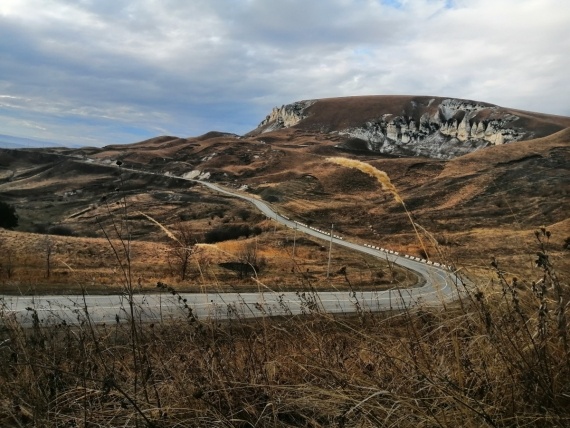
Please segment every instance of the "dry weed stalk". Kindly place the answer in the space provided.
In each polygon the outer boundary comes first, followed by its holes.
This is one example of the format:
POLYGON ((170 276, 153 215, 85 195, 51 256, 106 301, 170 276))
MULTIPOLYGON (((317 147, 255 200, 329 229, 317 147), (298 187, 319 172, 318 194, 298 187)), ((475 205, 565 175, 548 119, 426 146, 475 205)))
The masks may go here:
POLYGON ((368 164, 357 160, 340 157, 328 157, 326 161, 350 168, 356 169, 376 179, 381 185, 383 190, 385 190, 392 194, 396 201, 405 206, 403 201, 393 184, 392 184, 388 175, 383 171, 379 170, 368 164))
POLYGON ((422 249, 427 258, 429 259, 429 255, 422 239, 416 227, 416 224, 413 219, 403 200, 392 183, 387 173, 384 172, 375 168, 371 165, 357 160, 340 157, 328 157, 326 161, 350 168, 356 169, 376 179, 381 185, 382 189, 389 192, 393 196, 396 201, 402 205, 414 230, 415 234, 422 249))

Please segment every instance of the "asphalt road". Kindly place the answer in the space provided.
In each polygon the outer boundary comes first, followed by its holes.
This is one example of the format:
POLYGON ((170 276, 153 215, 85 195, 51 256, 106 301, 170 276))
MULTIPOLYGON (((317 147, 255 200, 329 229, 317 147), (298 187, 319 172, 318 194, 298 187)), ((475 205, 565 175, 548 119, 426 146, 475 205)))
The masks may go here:
MULTIPOLYGON (((352 313, 360 311, 382 311, 419 305, 438 305, 458 298, 459 278, 446 267, 408 258, 393 252, 350 242, 333 233, 332 243, 388 260, 413 271, 422 279, 422 287, 365 292, 331 291, 314 293, 278 292, 262 289, 257 293, 213 293, 172 295, 167 293, 134 295, 132 304, 135 318, 147 321, 157 321, 188 315, 187 305, 198 319, 226 319, 234 317, 258 317, 266 315, 294 315, 314 312, 343 313, 352 313)), ((64 295, 60 296, 0 296, 0 310, 4 316, 12 317, 25 325, 31 325, 35 319, 43 323, 78 323, 85 319, 87 313, 93 323, 110 323, 123 322, 131 318, 130 303, 125 295, 87 296, 64 295)), ((249 201, 267 216, 284 225, 298 231, 331 242, 328 232, 317 230, 278 214, 267 203, 240 193, 235 193, 208 182, 197 182, 218 192, 249 201)))

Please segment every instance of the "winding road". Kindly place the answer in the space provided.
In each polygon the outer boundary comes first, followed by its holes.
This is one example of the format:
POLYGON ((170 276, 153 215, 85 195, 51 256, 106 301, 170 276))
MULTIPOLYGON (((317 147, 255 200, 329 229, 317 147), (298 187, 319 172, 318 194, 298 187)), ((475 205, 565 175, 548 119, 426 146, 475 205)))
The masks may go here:
MULTIPOLYGON (((350 249, 382 258, 415 272, 422 280, 422 286, 416 288, 358 292, 342 291, 305 292, 276 292, 262 288, 256 293, 187 293, 174 296, 168 293, 142 294, 134 295, 133 304, 136 319, 150 322, 188 315, 190 307, 192 315, 200 319, 228 319, 234 317, 244 318, 281 315, 294 315, 314 312, 343 313, 352 313, 360 311, 381 311, 407 308, 419 305, 438 305, 457 299, 461 279, 447 267, 375 247, 353 243, 333 234, 332 239, 328 232, 321 231, 278 214, 266 203, 246 195, 230 191, 212 183, 187 179, 207 187, 214 191, 248 201, 268 217, 288 227, 350 249)), ((88 295, 82 296, 72 295, 54 296, 0 296, 0 320, 10 317, 24 325, 32 325, 34 321, 42 323, 81 323, 88 312, 91 323, 108 323, 123 322, 131 318, 129 301, 125 295, 88 295)))

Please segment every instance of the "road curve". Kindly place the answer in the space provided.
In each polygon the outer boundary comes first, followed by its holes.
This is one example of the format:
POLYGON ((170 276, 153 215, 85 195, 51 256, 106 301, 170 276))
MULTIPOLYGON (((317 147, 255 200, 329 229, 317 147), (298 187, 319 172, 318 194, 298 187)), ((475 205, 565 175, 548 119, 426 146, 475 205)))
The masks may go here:
MULTIPOLYGON (((314 312, 343 313, 352 313, 360 311, 380 311, 407 308, 420 304, 427 305, 438 305, 458 298, 460 278, 447 267, 429 264, 424 261, 414 260, 390 251, 362 245, 347 241, 342 238, 307 226, 278 214, 266 203, 246 195, 232 192, 212 183, 188 179, 221 193, 248 201, 268 217, 288 227, 351 249, 382 258, 413 271, 422 278, 422 286, 414 288, 356 292, 344 291, 300 292, 278 292, 262 289, 256 293, 209 293, 172 295, 167 293, 133 295, 133 305, 136 318, 145 321, 158 321, 188 315, 190 307, 192 315, 200 319, 220 319, 282 315, 294 315, 314 312)), ((25 325, 31 325, 35 319, 42 323, 78 323, 85 319, 87 313, 92 323, 123 322, 131 318, 129 301, 126 295, 84 296, 69 295, 55 296, 0 296, 0 321, 10 317, 25 325)))

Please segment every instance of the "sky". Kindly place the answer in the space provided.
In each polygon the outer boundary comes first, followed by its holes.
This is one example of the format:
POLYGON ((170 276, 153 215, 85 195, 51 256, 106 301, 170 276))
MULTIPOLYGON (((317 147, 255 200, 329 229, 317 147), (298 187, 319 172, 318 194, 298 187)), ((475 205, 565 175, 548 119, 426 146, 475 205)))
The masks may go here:
POLYGON ((570 116, 570 1, 564 0, 0 0, 0 134, 57 142, 64 145, 104 146, 108 144, 131 143, 161 135, 192 137, 214 130, 242 134, 254 129, 274 107, 304 99, 364 95, 428 95, 471 99, 524 110, 570 116))

